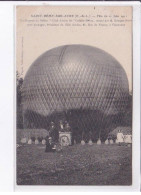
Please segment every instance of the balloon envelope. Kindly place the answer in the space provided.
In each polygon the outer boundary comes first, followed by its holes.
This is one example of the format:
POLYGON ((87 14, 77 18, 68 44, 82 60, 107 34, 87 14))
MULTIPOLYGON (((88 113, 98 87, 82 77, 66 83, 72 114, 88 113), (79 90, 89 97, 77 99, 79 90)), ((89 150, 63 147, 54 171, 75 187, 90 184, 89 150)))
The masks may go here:
POLYGON ((115 117, 125 112, 129 95, 128 82, 126 74, 119 62, 109 54, 102 50, 94 47, 83 45, 67 45, 65 46, 61 46, 50 50, 41 55, 30 67, 24 79, 23 86, 22 100, 24 120, 24 128, 41 128, 48 129, 51 121, 54 121, 55 125, 57 126, 60 120, 68 120, 73 132, 75 132, 77 137, 81 140, 82 131, 84 131, 87 138, 87 133, 91 131, 94 139, 99 136, 99 134, 107 135, 106 127, 109 127, 113 120, 111 116, 115 117))

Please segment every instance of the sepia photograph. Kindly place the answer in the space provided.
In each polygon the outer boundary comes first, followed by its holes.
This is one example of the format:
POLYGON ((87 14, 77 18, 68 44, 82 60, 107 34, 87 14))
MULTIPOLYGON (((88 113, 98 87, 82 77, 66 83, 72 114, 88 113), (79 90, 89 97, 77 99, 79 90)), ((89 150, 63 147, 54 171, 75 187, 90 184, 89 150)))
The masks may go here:
POLYGON ((16 94, 16 185, 63 185, 114 186, 132 186, 132 139, 133 131, 132 127, 133 123, 133 60, 133 10, 132 6, 57 6, 16 6, 16 94))

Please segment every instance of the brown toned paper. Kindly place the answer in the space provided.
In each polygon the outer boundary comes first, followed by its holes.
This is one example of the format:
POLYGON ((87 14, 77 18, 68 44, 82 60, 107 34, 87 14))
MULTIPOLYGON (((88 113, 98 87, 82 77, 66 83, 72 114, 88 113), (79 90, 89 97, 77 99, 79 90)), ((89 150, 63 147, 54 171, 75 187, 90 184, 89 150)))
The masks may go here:
POLYGON ((132 44, 133 37, 132 30, 132 23, 133 11, 131 6, 16 6, 16 38, 17 108, 17 139, 16 160, 17 158, 16 173, 16 181, 17 185, 82 185, 105 186, 132 186, 132 59, 133 61, 132 44))

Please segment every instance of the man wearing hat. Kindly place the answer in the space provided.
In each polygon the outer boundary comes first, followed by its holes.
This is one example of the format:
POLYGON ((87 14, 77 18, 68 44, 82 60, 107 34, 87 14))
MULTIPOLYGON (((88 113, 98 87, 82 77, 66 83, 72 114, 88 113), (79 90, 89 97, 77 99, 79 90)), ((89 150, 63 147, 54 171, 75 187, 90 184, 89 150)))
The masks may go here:
POLYGON ((54 146, 52 142, 52 138, 50 137, 49 136, 46 140, 46 148, 45 152, 49 152, 54 151, 52 149, 54 146))
POLYGON ((59 129, 62 133, 64 130, 64 126, 62 121, 63 120, 59 121, 59 125, 60 129, 59 129))
POLYGON ((65 122, 65 130, 66 132, 70 132, 71 130, 69 123, 66 121, 65 122))
POLYGON ((49 135, 53 140, 54 142, 56 138, 56 131, 54 122, 51 122, 49 130, 49 135))

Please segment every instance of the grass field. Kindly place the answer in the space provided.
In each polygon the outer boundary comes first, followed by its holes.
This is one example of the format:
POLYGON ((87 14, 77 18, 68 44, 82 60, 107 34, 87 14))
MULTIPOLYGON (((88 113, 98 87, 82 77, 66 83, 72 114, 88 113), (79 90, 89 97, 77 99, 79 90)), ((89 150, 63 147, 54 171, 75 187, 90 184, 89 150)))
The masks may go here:
POLYGON ((61 152, 55 153, 45 153, 45 146, 41 145, 36 145, 25 145, 17 148, 17 184, 20 185, 132 185, 132 152, 131 147, 123 146, 111 145, 107 145, 103 144, 101 145, 93 144, 91 147, 87 144, 83 146, 79 144, 73 146, 65 147, 61 152))

